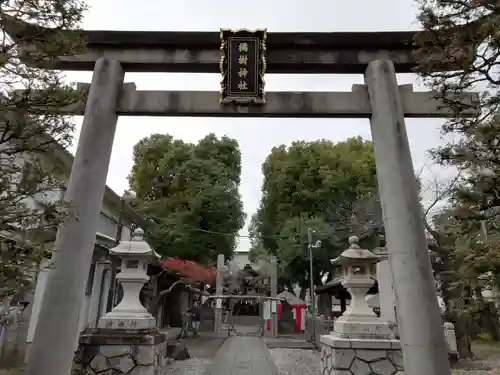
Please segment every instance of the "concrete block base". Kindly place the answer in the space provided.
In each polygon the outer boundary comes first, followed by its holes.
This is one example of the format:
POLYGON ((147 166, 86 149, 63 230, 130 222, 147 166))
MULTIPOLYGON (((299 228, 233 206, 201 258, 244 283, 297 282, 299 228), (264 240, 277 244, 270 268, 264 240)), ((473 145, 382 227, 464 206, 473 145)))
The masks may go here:
POLYGON ((366 339, 350 339, 340 337, 334 334, 321 336, 321 374, 328 375, 403 375, 403 358, 401 348, 400 341, 395 339, 378 339, 374 340, 366 339))
POLYGON ((113 330, 95 329, 84 332, 80 337, 79 347, 74 359, 72 375, 92 375, 96 374, 109 375, 119 374, 136 375, 157 375, 161 374, 166 364, 166 353, 167 345, 165 335, 156 330, 128 331, 119 331, 113 330))

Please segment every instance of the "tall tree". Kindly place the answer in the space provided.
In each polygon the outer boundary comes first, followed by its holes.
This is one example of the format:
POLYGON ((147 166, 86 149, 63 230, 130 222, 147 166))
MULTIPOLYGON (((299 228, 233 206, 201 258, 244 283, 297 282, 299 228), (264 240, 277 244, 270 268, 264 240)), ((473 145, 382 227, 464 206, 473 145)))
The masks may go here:
MULTIPOLYGON (((447 223, 433 234, 437 244, 447 256, 439 259, 447 259, 448 277, 453 273, 459 277, 455 282, 448 282, 451 303, 459 307, 463 313, 456 313, 455 318, 459 325, 458 332, 465 342, 470 341, 472 329, 464 330, 464 320, 470 324, 472 318, 492 322, 498 319, 492 316, 492 303, 483 298, 482 289, 495 280, 499 248, 494 242, 498 233, 497 227, 499 213, 498 184, 500 178, 499 155, 499 140, 500 67, 500 3, 496 1, 419 0, 420 16, 424 31, 415 38, 418 49, 415 56, 419 64, 418 71, 430 88, 437 92, 444 104, 453 110, 454 114, 443 126, 444 133, 453 134, 453 141, 432 153, 439 164, 460 168, 463 174, 452 194, 445 220, 439 221, 447 223), (472 90, 480 93, 479 102, 466 104, 457 100, 457 95, 472 90), (479 108, 477 116, 462 116, 472 106, 479 108)), ((470 348, 459 341, 459 348, 467 355, 472 355, 470 348)), ((498 337, 498 327, 492 327, 493 337, 498 337)))
POLYGON ((493 339, 499 339, 499 326, 496 305, 497 301, 491 301, 483 296, 485 290, 498 290, 498 280, 496 276, 500 270, 500 249, 498 245, 499 232, 496 230, 498 221, 494 214, 495 208, 488 204, 490 213, 486 215, 482 210, 490 195, 492 183, 488 183, 489 173, 471 174, 470 169, 463 169, 460 174, 442 187, 435 200, 423 213, 428 233, 433 237, 428 246, 431 250, 433 267, 439 291, 445 306, 445 318, 455 324, 459 354, 463 358, 472 357, 471 341, 479 332, 486 333, 493 339), (427 215, 441 198, 447 203, 431 217, 427 215))
POLYGON ((493 290, 498 287, 495 277, 500 269, 500 261, 498 243, 499 235, 496 233, 485 239, 482 233, 474 227, 470 221, 460 219, 460 215, 455 206, 451 203, 433 217, 432 224, 428 226, 428 230, 432 237, 429 245, 432 255, 433 267, 438 285, 438 290, 443 300, 445 307, 445 318, 455 324, 459 354, 461 358, 472 357, 471 341, 476 334, 480 332, 488 333, 492 339, 498 339, 499 331, 498 317, 496 313, 495 301, 489 301, 482 295, 485 290, 493 290))
POLYGON ((0 300, 14 295, 32 286, 33 275, 50 248, 44 243, 51 240, 55 231, 65 216, 67 210, 60 203, 58 192, 64 179, 64 172, 57 163, 57 154, 71 143, 73 128, 71 117, 61 116, 60 109, 78 100, 75 88, 64 83, 64 77, 60 72, 50 69, 58 56, 79 53, 85 45, 77 30, 86 8, 83 2, 78 0, 49 0, 42 2, 9 0, 0 2, 0 22, 2 26, 0 64, 0 300), (24 45, 26 40, 33 41, 35 49, 26 49, 24 45), (25 65, 28 59, 35 67, 25 65), (44 31, 45 26, 52 29, 44 31), (68 33, 67 29, 75 30, 68 33))
POLYGON ((455 193, 464 206, 464 200, 469 202, 467 210, 471 220, 474 216, 477 220, 486 213, 496 211, 488 209, 499 206, 497 180, 500 176, 498 157, 500 150, 500 138, 498 134, 500 127, 500 69, 500 30, 497 26, 500 22, 500 2, 485 0, 469 1, 443 0, 419 0, 420 8, 419 18, 425 30, 416 36, 417 49, 415 56, 419 63, 417 70, 431 89, 437 92, 444 105, 452 109, 455 114, 443 125, 443 132, 454 134, 453 141, 433 151, 434 160, 443 165, 453 166, 466 172, 467 177, 459 183, 461 187, 455 193), (481 93, 478 102, 469 104, 457 100, 457 95, 471 90, 481 93), (476 116, 464 116, 463 110, 468 110, 471 106, 479 109, 476 116))
POLYGON ((419 64, 417 70, 431 87, 445 100, 445 104, 455 110, 456 114, 460 114, 464 109, 470 109, 470 105, 480 105, 482 111, 477 118, 466 118, 459 116, 452 117, 445 127, 445 131, 457 131, 465 135, 477 124, 497 113, 500 102, 499 92, 500 80, 498 68, 500 64, 500 31, 498 27, 500 16, 500 5, 497 1, 489 0, 475 0, 471 1, 455 0, 416 0, 420 6, 419 18, 424 30, 416 36, 417 49, 415 56, 419 64), (458 101, 456 95, 471 90, 482 90, 480 102, 466 104, 458 101))
POLYGON ((209 264, 214 263, 219 252, 230 258, 236 245, 236 237, 238 232, 244 225, 245 216, 238 190, 240 181, 241 165, 241 156, 237 141, 226 137, 219 139, 213 134, 208 135, 196 144, 186 143, 181 140, 176 140, 170 135, 155 134, 138 142, 134 148, 134 164, 129 178, 130 186, 136 194, 136 207, 150 219, 152 224, 145 228, 146 235, 154 248, 162 255, 209 264))
POLYGON ((309 274, 307 247, 307 230, 310 226, 315 232, 314 241, 319 240, 323 242, 322 248, 315 251, 316 274, 314 280, 317 285, 321 284, 322 277, 331 269, 328 260, 347 247, 347 238, 351 235, 358 234, 364 237, 369 237, 377 232, 382 225, 376 189, 375 164, 371 141, 363 141, 360 137, 337 143, 323 140, 314 142, 294 142, 289 148, 284 145, 273 149, 263 165, 264 180, 260 207, 252 219, 250 230, 253 244, 252 252, 265 250, 270 254, 276 255, 290 282, 296 282, 304 288, 308 286, 309 274))

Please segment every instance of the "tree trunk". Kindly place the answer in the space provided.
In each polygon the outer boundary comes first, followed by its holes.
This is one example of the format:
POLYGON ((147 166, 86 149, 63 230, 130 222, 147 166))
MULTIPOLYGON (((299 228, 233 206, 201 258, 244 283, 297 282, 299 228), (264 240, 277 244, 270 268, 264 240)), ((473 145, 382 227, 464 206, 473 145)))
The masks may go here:
POLYGON ((323 294, 318 295, 318 314, 323 315, 328 319, 331 315, 332 311, 332 297, 330 294, 326 293, 321 293, 323 294))
POLYGON ((301 300, 305 300, 307 291, 307 287, 301 287, 299 295, 299 297, 301 300))
POLYGON ((500 337, 499 330, 500 330, 498 316, 493 303, 485 301, 485 306, 483 310, 480 314, 479 321, 481 332, 486 333, 490 336, 492 340, 496 341, 500 341, 500 337))
POLYGON ((460 315, 455 312, 452 307, 454 298, 453 297, 447 282, 443 282, 441 293, 445 307, 444 319, 454 324, 455 328, 456 342, 459 359, 469 359, 474 357, 471 347, 472 338, 472 320, 465 314, 460 315))
POLYGON ((346 310, 347 306, 346 299, 345 297, 340 297, 342 298, 338 298, 340 299, 341 315, 343 315, 343 314, 346 310))
POLYGON ((472 337, 476 337, 479 333, 487 334, 491 340, 497 341, 499 340, 500 332, 499 333, 500 326, 495 305, 491 302, 484 299, 482 292, 482 288, 479 286, 474 289, 475 298, 478 305, 482 306, 481 310, 476 314, 476 318, 474 320, 474 326, 475 330, 472 334, 472 337))
POLYGON ((463 315, 461 316, 456 316, 453 322, 455 326, 455 331, 457 340, 457 347, 460 359, 470 359, 474 357, 471 347, 471 335, 470 331, 471 327, 471 323, 469 318, 463 315))

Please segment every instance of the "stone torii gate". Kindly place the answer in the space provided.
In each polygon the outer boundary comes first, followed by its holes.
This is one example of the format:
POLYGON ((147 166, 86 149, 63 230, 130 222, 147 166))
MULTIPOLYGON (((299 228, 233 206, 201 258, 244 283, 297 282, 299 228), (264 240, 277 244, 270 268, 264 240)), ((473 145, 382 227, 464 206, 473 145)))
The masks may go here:
MULTIPOLYGON (((40 311, 40 323, 36 329, 27 370, 28 375, 69 374, 78 334, 78 320, 106 179, 118 116, 277 117, 332 118, 370 118, 379 186, 398 311, 399 328, 404 354, 405 375, 444 375, 450 373, 445 342, 420 210, 417 189, 405 125, 404 117, 443 117, 451 114, 435 97, 433 93, 413 92, 411 85, 398 86, 396 73, 408 73, 415 65, 412 59, 413 32, 270 33, 267 40, 267 72, 294 74, 356 73, 365 75, 365 85, 355 85, 351 92, 267 92, 267 104, 260 106, 224 106, 219 103, 219 92, 138 91, 133 83, 124 83, 124 72, 159 72, 220 73, 220 41, 218 32, 84 31, 89 48, 82 56, 60 56, 55 68, 66 70, 93 71, 91 86, 84 84, 79 87, 89 92, 86 101, 67 108, 66 113, 85 115, 66 196, 73 206, 78 218, 59 229, 55 245, 56 267, 49 280, 40 311)), ((29 41, 30 34, 40 40, 44 34, 43 30, 27 25, 11 29, 11 36, 18 39, 26 49, 34 48, 29 41)), ((476 100, 475 95, 466 95, 461 99, 470 105, 476 100)))

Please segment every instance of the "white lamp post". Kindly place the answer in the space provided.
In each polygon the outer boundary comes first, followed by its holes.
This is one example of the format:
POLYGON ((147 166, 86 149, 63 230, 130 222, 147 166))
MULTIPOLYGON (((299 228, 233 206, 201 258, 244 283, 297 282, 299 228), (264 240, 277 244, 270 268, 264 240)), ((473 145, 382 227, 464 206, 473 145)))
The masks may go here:
POLYGON ((140 330, 156 328, 156 320, 146 309, 141 303, 139 297, 140 292, 144 285, 150 279, 147 273, 147 265, 154 259, 159 257, 149 245, 144 241, 143 237, 144 231, 138 227, 133 233, 130 241, 122 241, 114 248, 110 250, 110 254, 114 255, 121 258, 121 272, 116 276, 117 280, 123 289, 123 297, 119 304, 109 313, 100 318, 98 327, 106 329, 140 330))

